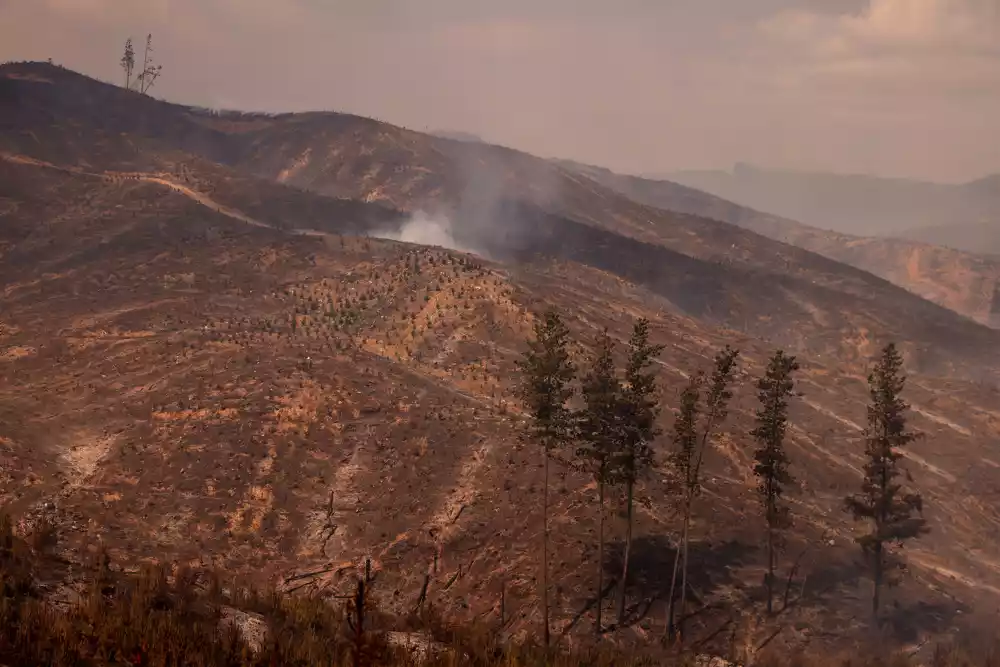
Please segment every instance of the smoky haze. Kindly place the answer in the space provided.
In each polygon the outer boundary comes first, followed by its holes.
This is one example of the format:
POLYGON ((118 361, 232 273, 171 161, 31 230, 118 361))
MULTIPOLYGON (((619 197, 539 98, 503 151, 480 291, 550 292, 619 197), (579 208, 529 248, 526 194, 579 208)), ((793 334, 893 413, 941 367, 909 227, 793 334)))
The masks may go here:
POLYGON ((871 176, 782 171, 741 164, 732 170, 683 171, 661 175, 665 178, 746 206, 804 222, 814 226, 857 235, 893 235, 928 241, 977 252, 1000 252, 1000 177, 986 178, 963 184, 941 184, 915 180, 879 178, 871 176))
POLYGON ((989 0, 704 0, 689 2, 577 0, 427 0, 419 3, 400 0, 239 0, 8 0, 0 3, 0 60, 47 59, 115 83, 121 81, 118 59, 126 36, 141 45, 147 32, 154 34, 155 56, 165 69, 153 92, 170 100, 216 108, 282 111, 330 109, 359 113, 421 130, 441 130, 475 136, 544 156, 574 159, 630 173, 662 173, 694 169, 727 169, 739 161, 783 169, 867 173, 949 182, 969 181, 1000 169, 1000 2, 989 0))

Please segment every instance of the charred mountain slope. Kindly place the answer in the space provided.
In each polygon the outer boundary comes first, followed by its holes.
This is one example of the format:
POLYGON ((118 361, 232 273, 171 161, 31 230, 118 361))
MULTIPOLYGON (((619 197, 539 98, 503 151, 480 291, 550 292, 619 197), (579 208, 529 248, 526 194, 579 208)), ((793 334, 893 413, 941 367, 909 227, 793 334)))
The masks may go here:
MULTIPOLYGON (((1000 335, 865 272, 731 224, 647 206, 578 173, 527 154, 495 146, 443 139, 353 116, 331 113, 266 115, 220 114, 160 102, 44 64, 7 65, 0 75, 2 150, 95 172, 134 170, 185 179, 195 172, 217 190, 246 178, 224 168, 327 195, 382 203, 399 210, 429 209, 450 217, 457 236, 486 251, 523 254, 524 249, 587 262, 657 289, 684 313, 802 350, 857 362, 882 341, 898 339, 921 371, 990 379, 996 371, 995 351, 1000 335), (616 249, 609 255, 594 251, 595 246, 616 249)), ((252 188, 231 193, 231 201, 241 200, 252 188)))
MULTIPOLYGON (((756 402, 750 375, 762 372, 770 345, 672 312, 659 284, 545 256, 557 241, 571 237, 576 258, 594 264, 603 256, 629 258, 639 247, 612 245, 595 254, 604 238, 558 229, 541 255, 508 245, 512 261, 502 265, 443 250, 333 233, 296 233, 310 220, 289 215, 277 229, 238 207, 238 190, 220 207, 155 180, 106 178, 31 162, 0 160, 0 318, 0 503, 32 521, 43 516, 57 526, 62 553, 81 560, 88 546, 103 541, 123 566, 151 558, 217 567, 258 579, 321 571, 315 581, 341 591, 355 565, 366 555, 375 559, 384 607, 402 613, 411 608, 429 571, 431 600, 465 620, 491 615, 503 585, 514 630, 530 630, 537 622, 534 549, 540 528, 538 450, 521 440, 514 363, 536 313, 551 304, 566 312, 575 339, 588 344, 605 325, 621 339, 636 315, 652 318, 654 340, 666 345, 658 366, 668 408, 687 378, 726 343, 740 346, 744 357, 731 418, 713 445, 695 527, 693 588, 707 610, 692 621, 689 632, 705 637, 727 618, 717 605, 755 605, 762 561, 747 436, 756 402)), ((1000 395, 971 383, 916 376, 908 383, 914 425, 929 435, 913 445, 907 466, 925 498, 933 532, 905 553, 911 574, 894 594, 893 629, 903 642, 943 633, 996 605, 1000 584, 995 548, 1000 519, 991 444, 1000 423, 1000 395)), ((789 554, 817 544, 803 561, 809 583, 786 616, 790 632, 779 641, 836 644, 862 627, 866 603, 850 519, 839 509, 843 495, 857 484, 866 395, 863 376, 832 360, 805 358, 789 439, 799 486, 791 495, 796 521, 789 554)), ((588 483, 566 467, 553 474, 553 580, 560 582, 553 615, 559 631, 583 631, 596 555, 592 546, 597 517, 588 483)), ((660 471, 643 482, 644 503, 637 518, 631 627, 619 637, 641 639, 644 625, 659 632, 677 510, 660 471)), ((352 230, 359 211, 335 207, 319 215, 324 198, 280 188, 280 209, 311 212, 334 229, 352 230)), ((690 280, 677 294, 704 287, 695 264, 655 280, 690 280)), ((263 189, 254 204, 261 211, 274 210, 263 189)), ((380 221, 385 209, 354 204, 380 221)), ((191 179, 207 189, 210 176, 198 172, 191 179)), ((519 210, 519 220, 551 214, 519 210)), ((666 438, 657 445, 657 460, 666 458, 666 438)), ((536 226, 581 223, 538 220, 536 226)), ((615 573, 615 546, 606 567, 615 573)), ((622 536, 613 521, 612 544, 622 536)))
POLYGON ((915 240, 874 236, 854 236, 808 226, 789 219, 757 211, 680 184, 617 174, 603 168, 566 161, 560 163, 637 201, 661 208, 720 220, 746 228, 775 240, 791 244, 872 273, 938 304, 1000 329, 1000 311, 992 306, 1000 293, 1000 259, 973 253, 989 251, 989 243, 978 243, 970 253, 952 249, 956 245, 947 243, 945 234, 930 235, 921 243, 918 231, 906 236, 915 240))

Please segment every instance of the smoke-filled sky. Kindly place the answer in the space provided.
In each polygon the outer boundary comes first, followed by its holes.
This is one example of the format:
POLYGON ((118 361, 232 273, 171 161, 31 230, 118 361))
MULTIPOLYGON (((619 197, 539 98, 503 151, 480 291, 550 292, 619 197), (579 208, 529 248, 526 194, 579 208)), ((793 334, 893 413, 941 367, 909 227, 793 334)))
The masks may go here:
POLYGON ((738 160, 773 167, 871 173, 957 182, 1000 171, 1000 0, 0 0, 0 60, 47 59, 107 80, 120 80, 119 59, 126 36, 134 36, 138 49, 149 31, 164 72, 154 91, 159 96, 193 104, 255 110, 337 109, 367 115, 421 130, 464 131, 545 156, 574 158, 634 173, 661 173, 677 169, 728 168, 738 160))

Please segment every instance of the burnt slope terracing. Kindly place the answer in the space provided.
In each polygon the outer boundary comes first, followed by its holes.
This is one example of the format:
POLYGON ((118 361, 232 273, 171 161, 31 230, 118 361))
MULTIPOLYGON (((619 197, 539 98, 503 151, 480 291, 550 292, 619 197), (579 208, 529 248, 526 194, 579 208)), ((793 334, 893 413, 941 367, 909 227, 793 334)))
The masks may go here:
MULTIPOLYGON (((335 587, 366 554, 385 573, 389 607, 402 611, 413 602, 429 569, 433 598, 471 616, 491 613, 503 583, 516 628, 529 628, 536 612, 534 547, 540 527, 538 451, 519 437, 514 361, 538 309, 552 303, 567 312, 575 338, 587 344, 603 325, 622 338, 634 316, 652 317, 655 340, 665 343, 661 378, 668 407, 689 375, 726 342, 744 349, 746 373, 759 373, 769 346, 734 332, 719 331, 679 314, 653 290, 576 262, 535 259, 507 267, 456 253, 337 234, 310 236, 248 224, 153 183, 96 181, 85 175, 7 162, 4 183, 17 183, 16 171, 42 189, 35 198, 5 195, 5 231, 45 221, 33 234, 5 236, 3 282, 3 500, 12 510, 27 517, 49 516, 69 554, 102 539, 121 562, 162 559, 216 566, 258 577, 324 571, 316 580, 335 587)), ((909 385, 915 424, 930 436, 915 445, 908 467, 926 500, 934 532, 907 552, 913 575, 896 594, 903 605, 895 617, 902 635, 947 631, 957 609, 975 610, 991 599, 1000 582, 991 552, 999 515, 989 440, 1000 423, 1000 396, 973 384, 915 376, 909 385), (917 601, 940 606, 937 618, 918 612, 917 601)), ((824 539, 808 556, 809 586, 795 613, 806 635, 838 635, 854 625, 865 602, 847 518, 839 509, 840 498, 857 482, 866 387, 860 374, 808 357, 793 415, 792 452, 801 486, 793 499, 797 521, 794 548, 824 539)), ((742 377, 731 421, 713 448, 695 531, 700 570, 693 584, 699 600, 752 599, 758 592, 760 565, 746 435, 755 403, 748 376, 742 377)), ((557 627, 569 628, 589 599, 593 561, 594 503, 584 479, 559 466, 553 482, 557 627)), ((643 484, 636 550, 635 629, 659 626, 676 509, 659 472, 643 484)), ((706 632, 723 618, 710 614, 697 622, 706 632)))
MULTIPOLYGON (((1000 400, 995 385, 964 379, 976 363, 990 372, 990 331, 857 270, 721 223, 649 209, 616 195, 590 219, 528 197, 496 196, 487 215, 464 229, 492 259, 356 235, 406 223, 406 214, 385 206, 303 192, 175 147, 146 144, 140 129, 123 137, 143 147, 138 162, 119 163, 114 150, 88 160, 85 141, 117 141, 122 132, 81 130, 72 154, 59 155, 36 127, 36 149, 5 129, 0 191, 0 502, 30 522, 43 515, 56 523, 63 553, 74 559, 102 540, 123 565, 154 559, 218 566, 253 578, 315 574, 298 579, 341 590, 361 558, 371 557, 382 575, 379 591, 393 612, 411 609, 428 574, 430 598, 463 619, 495 616, 502 586, 514 630, 530 630, 536 621, 541 460, 536 446, 523 439, 515 363, 537 313, 551 304, 565 312, 574 337, 585 347, 604 326, 623 339, 636 316, 650 317, 655 341, 666 345, 659 364, 667 428, 681 387, 725 343, 740 347, 744 359, 731 417, 711 448, 704 493, 696 512, 694 597, 707 608, 692 621, 692 632, 707 636, 736 608, 758 600, 763 563, 748 433, 755 404, 753 381, 777 341, 805 351, 789 440, 798 487, 792 495, 795 522, 786 558, 805 552, 782 642, 836 644, 864 624, 868 590, 841 498, 858 484, 866 397, 864 362, 891 335, 917 360, 907 388, 914 425, 928 436, 912 445, 906 468, 925 497, 932 533, 905 551, 911 574, 892 595, 899 605, 891 615, 899 639, 914 640, 944 632, 995 609, 1000 589, 1000 567, 995 556, 1000 515, 995 439, 1000 428, 1000 400), (769 264, 764 251, 776 247, 789 259, 769 264), (740 240, 731 262, 724 249, 740 240)), ((595 567, 597 517, 592 487, 566 465, 552 474, 554 617, 558 632, 585 632, 595 567)), ((638 640, 662 633, 663 603, 678 517, 665 474, 659 467, 641 486, 629 629, 618 636, 638 640)), ((609 579, 615 574, 622 526, 612 519, 609 579)), ((660 463, 668 448, 666 436, 656 446, 660 463)), ((605 198, 600 188, 573 196, 605 198)))
MULTIPOLYGON (((214 163, 323 194, 383 203, 394 209, 441 211, 468 248, 520 250, 537 243, 558 256, 591 262, 604 257, 592 248, 613 246, 623 259, 638 251, 642 264, 614 260, 616 272, 641 273, 645 285, 704 281, 704 287, 663 293, 688 313, 804 352, 840 355, 855 361, 891 337, 901 342, 919 369, 985 380, 996 374, 995 353, 1000 335, 865 272, 731 224, 643 205, 569 168, 510 149, 433 137, 359 117, 330 113, 262 115, 217 114, 152 100, 49 65, 7 65, 8 76, 0 78, 14 104, 0 110, 4 122, 3 147, 11 154, 94 171, 166 172, 183 179, 203 179, 191 187, 233 207, 248 209, 258 197, 282 203, 271 210, 276 224, 291 205, 323 212, 323 202, 290 196, 290 189, 250 180, 240 184, 240 176, 214 163)), ((310 228, 322 223, 322 216, 311 215, 310 228)), ((354 228, 376 230, 372 221, 354 228)), ((959 291, 975 292, 972 282, 959 291)))

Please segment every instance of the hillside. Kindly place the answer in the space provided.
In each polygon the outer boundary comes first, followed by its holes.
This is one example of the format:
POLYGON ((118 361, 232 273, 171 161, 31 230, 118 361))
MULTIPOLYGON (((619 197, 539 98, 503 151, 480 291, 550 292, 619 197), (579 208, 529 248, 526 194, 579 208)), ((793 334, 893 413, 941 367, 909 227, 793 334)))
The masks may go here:
POLYGON ((1000 256, 1000 224, 997 213, 1000 209, 1000 174, 994 174, 962 186, 971 198, 990 202, 990 213, 977 220, 948 220, 943 224, 914 226, 900 232, 900 236, 922 242, 941 245, 962 250, 1000 256))
MULTIPOLYGON (((994 226, 1000 224, 1000 191, 995 187, 996 177, 989 177, 966 184, 942 184, 903 179, 880 178, 875 176, 784 171, 739 164, 731 171, 689 171, 664 174, 663 178, 711 193, 742 205, 842 233, 861 235, 905 235, 907 230, 925 227, 983 223, 994 226)), ((977 252, 980 248, 963 246, 959 249, 977 252)))
MULTIPOLYGON (((536 315, 552 304, 565 313, 574 338, 585 348, 603 326, 622 339, 637 316, 651 318, 653 339, 666 346, 659 360, 666 428, 678 390, 725 344, 737 345, 744 359, 731 416, 713 445, 694 528, 692 596, 705 608, 689 622, 692 635, 708 639, 735 609, 751 608, 759 600, 762 559, 747 434, 757 405, 752 381, 779 339, 800 351, 803 368, 789 438, 798 485, 792 498, 796 526, 787 553, 804 555, 780 642, 817 647, 837 645, 863 630, 868 591, 841 498, 857 485, 867 395, 863 367, 882 339, 897 338, 913 362, 907 392, 914 425, 928 436, 912 445, 907 468, 926 501, 933 532, 906 551, 910 573, 892 594, 891 627, 904 644, 987 623, 1000 598, 1000 565, 995 558, 1000 507, 993 443, 1000 428, 1000 394, 995 386, 997 333, 868 274, 732 225, 649 207, 551 163, 505 149, 437 139, 347 115, 220 116, 143 98, 43 64, 0 67, 0 501, 30 528, 43 516, 57 526, 61 553, 73 564, 100 542, 126 567, 154 559, 220 568, 258 580, 273 576, 292 589, 291 574, 341 593, 363 557, 373 558, 388 611, 411 609, 426 579, 434 604, 465 620, 495 616, 503 589, 513 633, 535 628, 541 463, 536 445, 523 441, 515 364, 536 315), (457 240, 473 243, 490 258, 366 237, 402 228, 415 208, 447 210, 457 240)), ((558 632, 578 636, 589 624, 597 520, 592 487, 573 469, 559 464, 553 476, 553 619, 558 632)), ((677 513, 661 470, 642 483, 630 595, 630 624, 615 641, 642 642, 660 634, 677 513)), ((621 522, 609 521, 613 549, 604 564, 610 577, 619 571, 621 522)), ((658 461, 669 453, 667 437, 655 444, 658 461)))
POLYGON ((961 223, 913 228, 902 231, 898 235, 919 242, 996 256, 1000 257, 1000 224, 989 221, 974 223, 961 223))
POLYGON ((18 75, 0 79, 14 105, 4 109, 1 150, 57 164, 73 164, 88 170, 184 171, 187 161, 210 160, 252 175, 329 196, 376 202, 405 211, 425 209, 451 220, 457 242, 495 256, 520 258, 541 253, 587 263, 652 289, 685 314, 796 349, 862 363, 871 349, 891 337, 902 340, 915 366, 928 372, 956 373, 975 378, 993 376, 996 367, 981 362, 992 358, 999 335, 862 271, 729 224, 647 206, 548 161, 501 147, 442 139, 352 116, 326 112, 268 116, 219 115, 152 100, 48 65, 7 66, 18 75))
POLYGON ((449 131, 444 130, 440 131, 432 132, 430 134, 441 138, 478 143, 486 143, 483 138, 475 134, 461 131, 449 131))
MULTIPOLYGON (((1000 328, 1000 259, 952 249, 964 246, 953 242, 963 236, 957 233, 958 226, 905 232, 908 239, 871 236, 855 236, 824 230, 742 206, 680 184, 617 174, 606 169, 567 161, 563 164, 637 201, 661 208, 720 220, 746 228, 770 238, 791 244, 872 273, 927 299, 985 324, 1000 328)), ((975 253, 988 252, 994 234, 990 225, 968 226, 970 233, 977 228, 983 237, 971 246, 975 253)), ((1000 243, 1000 232, 995 237, 1000 243)))
MULTIPOLYGON (((494 146, 420 134, 362 118, 338 114, 217 114, 154 101, 46 64, 7 65, 6 70, 16 78, 0 79, 8 99, 18 101, 2 110, 2 150, 60 164, 77 164, 83 168, 148 171, 180 169, 186 160, 199 157, 233 166, 259 176, 333 196, 380 201, 399 209, 427 208, 444 212, 477 230, 496 234, 495 212, 510 200, 533 203, 544 211, 654 243, 713 262, 745 263, 753 253, 752 270, 772 268, 777 257, 806 268, 806 273, 829 270, 807 254, 790 254, 787 248, 725 226, 716 229, 711 245, 704 243, 706 221, 672 214, 660 209, 732 223, 871 272, 932 301, 988 324, 999 262, 889 241, 863 241, 827 234, 676 186, 627 184, 600 170, 587 172, 588 179, 580 180, 579 165, 554 165, 525 154, 494 146), (731 252, 733 244, 746 250, 739 254, 731 252), (32 138, 40 134, 48 138, 41 143, 32 138)), ((758 314, 741 312, 719 318, 729 327, 742 328, 758 314)), ((513 231, 504 231, 507 241, 521 241, 513 231)), ((771 335, 764 326, 757 333, 771 335)), ((857 292, 869 293, 867 284, 857 292)))

